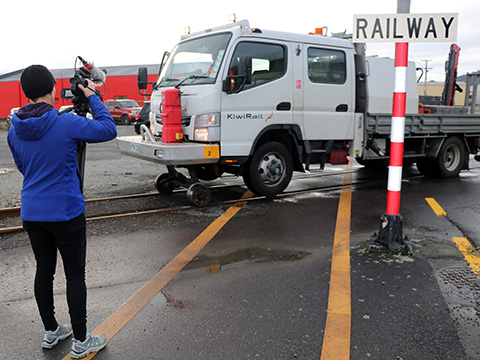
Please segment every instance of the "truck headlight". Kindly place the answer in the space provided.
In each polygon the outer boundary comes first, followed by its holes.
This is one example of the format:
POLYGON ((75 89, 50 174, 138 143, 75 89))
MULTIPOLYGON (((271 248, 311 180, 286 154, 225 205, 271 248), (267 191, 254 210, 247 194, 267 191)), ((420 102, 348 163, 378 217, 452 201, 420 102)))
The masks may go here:
POLYGON ((198 141, 209 141, 209 136, 208 129, 206 128, 202 128, 198 129, 195 129, 195 140, 198 141))
POLYGON ((219 129, 220 123, 220 113, 212 113, 208 114, 199 115, 195 116, 195 126, 194 135, 195 141, 210 142, 220 141, 220 133, 219 129))

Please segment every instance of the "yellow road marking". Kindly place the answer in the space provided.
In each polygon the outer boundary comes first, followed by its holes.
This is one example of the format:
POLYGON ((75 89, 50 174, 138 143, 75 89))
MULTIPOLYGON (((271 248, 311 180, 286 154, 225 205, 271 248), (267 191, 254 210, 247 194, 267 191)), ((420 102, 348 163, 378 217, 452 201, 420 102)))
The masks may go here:
MULTIPOLYGON (((461 252, 469 265, 475 274, 480 278, 480 256, 472 245, 467 238, 457 237, 453 237, 453 241, 454 241, 457 247, 461 252)), ((439 216, 446 216, 447 214, 439 204, 432 198, 424 198, 430 205, 434 212, 439 216)))
POLYGON ((447 216, 447 214, 443 209, 436 201, 435 199, 431 198, 425 198, 425 199, 431 207, 438 217, 443 216, 447 216))
MULTIPOLYGON (((242 209, 246 202, 236 202, 211 224, 193 241, 168 264, 139 290, 125 303, 111 315, 91 333, 98 334, 102 333, 106 335, 108 341, 112 338, 166 286, 200 251, 226 224, 228 221, 242 209)), ((242 197, 242 199, 248 198, 254 195, 248 190, 242 197)), ((98 353, 93 353, 84 358, 86 360, 93 358, 98 353)), ((69 353, 62 360, 71 360, 69 353)))
MULTIPOLYGON (((333 249, 330 282, 327 317, 321 355, 321 360, 345 360, 350 359, 351 315, 351 290, 350 267, 350 230, 351 208, 352 189, 350 187, 342 189, 338 207, 333 249)), ((346 174, 344 180, 344 185, 352 184, 351 174, 346 174)), ((352 166, 352 160, 350 160, 348 168, 352 166)))
POLYGON ((480 278, 480 256, 472 245, 467 238, 457 237, 453 237, 453 240, 457 246, 464 256, 467 262, 475 274, 480 278))

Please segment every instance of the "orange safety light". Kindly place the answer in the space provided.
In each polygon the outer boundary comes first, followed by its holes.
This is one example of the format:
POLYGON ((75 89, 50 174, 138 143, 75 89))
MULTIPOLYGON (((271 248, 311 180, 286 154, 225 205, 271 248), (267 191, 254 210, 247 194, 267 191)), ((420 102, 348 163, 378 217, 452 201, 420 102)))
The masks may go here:
POLYGON ((327 27, 323 27, 321 28, 315 28, 315 32, 311 33, 308 34, 310 35, 326 35, 327 29, 327 27))

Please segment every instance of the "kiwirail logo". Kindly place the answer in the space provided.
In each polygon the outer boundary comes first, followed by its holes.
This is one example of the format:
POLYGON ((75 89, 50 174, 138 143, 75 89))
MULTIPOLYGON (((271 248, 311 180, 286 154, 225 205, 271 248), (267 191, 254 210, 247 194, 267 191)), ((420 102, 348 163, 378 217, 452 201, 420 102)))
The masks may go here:
POLYGON ((266 122, 271 119, 272 119, 273 115, 273 112, 267 115, 259 113, 247 113, 237 114, 227 113, 226 117, 227 117, 228 120, 263 120, 266 122))

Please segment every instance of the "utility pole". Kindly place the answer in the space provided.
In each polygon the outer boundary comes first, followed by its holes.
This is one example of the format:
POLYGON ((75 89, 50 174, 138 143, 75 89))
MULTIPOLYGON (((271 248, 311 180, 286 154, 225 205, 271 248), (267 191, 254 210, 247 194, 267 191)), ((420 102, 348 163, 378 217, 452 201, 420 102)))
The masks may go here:
POLYGON ((429 67, 431 68, 428 67, 428 62, 433 60, 429 59, 423 59, 422 61, 426 62, 425 63, 425 72, 424 89, 424 95, 427 95, 427 78, 428 70, 433 68, 429 67))

